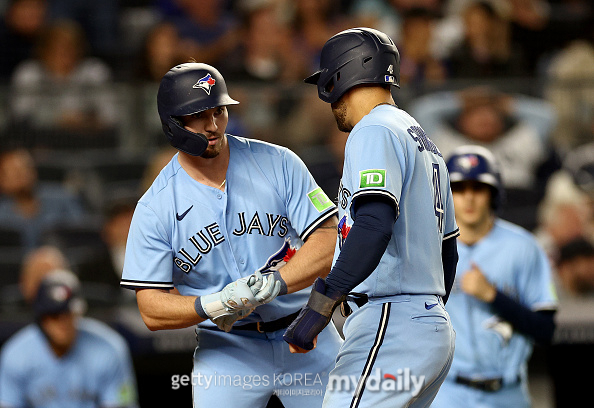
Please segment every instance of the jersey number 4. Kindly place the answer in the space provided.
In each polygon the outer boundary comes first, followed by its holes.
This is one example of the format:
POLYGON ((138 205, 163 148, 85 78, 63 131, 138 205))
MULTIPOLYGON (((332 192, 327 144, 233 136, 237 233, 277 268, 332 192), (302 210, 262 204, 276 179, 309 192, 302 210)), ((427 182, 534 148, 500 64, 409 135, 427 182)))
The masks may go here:
POLYGON ((439 167, 439 163, 433 163, 433 176, 434 198, 434 205, 435 215, 437 218, 438 229, 441 234, 443 232, 443 228, 444 212, 443 201, 441 191, 441 187, 439 167))

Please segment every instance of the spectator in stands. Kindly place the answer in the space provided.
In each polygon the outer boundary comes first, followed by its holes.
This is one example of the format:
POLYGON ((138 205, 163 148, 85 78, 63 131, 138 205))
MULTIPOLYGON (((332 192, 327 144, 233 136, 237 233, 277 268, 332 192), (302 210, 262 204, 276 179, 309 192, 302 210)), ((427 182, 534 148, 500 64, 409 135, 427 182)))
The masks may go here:
POLYGON ((291 30, 283 25, 279 15, 278 4, 269 0, 242 3, 240 11, 242 20, 241 39, 237 62, 240 64, 234 66, 231 75, 235 81, 266 82, 300 82, 305 75, 306 67, 303 59, 295 58, 295 53, 292 47, 291 30))
POLYGON ((232 123, 227 128, 230 133, 240 129, 242 133, 262 140, 287 146, 291 142, 284 132, 287 117, 293 110, 300 99, 300 94, 289 87, 301 85, 306 73, 306 60, 295 55, 290 28, 281 21, 279 14, 279 3, 269 0, 240 2, 239 6, 241 25, 240 46, 235 57, 227 62, 224 69, 228 72, 227 76, 244 85, 245 89, 238 87, 237 92, 247 94, 239 108, 242 112, 241 117, 244 121, 232 123), (283 89, 271 85, 282 85, 283 89))
POLYGON ((69 20, 76 21, 82 28, 85 33, 85 36, 89 41, 91 55, 99 55, 106 57, 115 52, 118 45, 119 31, 119 0, 49 0, 49 16, 53 21, 64 20, 69 20))
POLYGON ((319 56, 322 48, 328 38, 337 33, 350 27, 350 21, 344 15, 340 14, 340 0, 299 0, 294 2, 293 8, 289 14, 291 23, 295 57, 303 59, 304 66, 307 72, 314 71, 319 68, 319 56))
POLYGON ((235 50, 239 41, 236 16, 225 9, 225 0, 178 0, 174 4, 179 7, 178 12, 164 17, 175 26, 182 43, 182 47, 190 55, 197 60, 206 63, 224 67, 231 52, 235 50))
POLYGON ((501 93, 486 88, 468 88, 458 92, 442 92, 428 95, 417 100, 411 107, 411 111, 445 157, 458 146, 469 144, 480 145, 490 150, 502 165, 502 180, 507 193, 507 204, 501 217, 531 230, 536 226, 535 208, 544 193, 545 184, 551 173, 560 166, 553 160, 557 156, 550 143, 550 132, 555 123, 555 113, 546 101, 517 94, 511 95, 501 93))
POLYGON ((25 149, 18 148, 0 152, 0 225, 16 228, 21 231, 21 245, 25 248, 33 248, 41 244, 41 237, 43 232, 51 227, 65 222, 81 220, 85 212, 81 202, 67 190, 60 186, 38 182, 36 169, 32 155, 25 149))
POLYGON ((175 25, 170 22, 159 22, 150 29, 144 41, 137 69, 137 74, 134 79, 137 80, 155 83, 157 86, 164 74, 172 67, 178 64, 188 61, 191 55, 182 45, 182 42, 175 25))
POLYGON ((79 25, 71 21, 60 21, 51 24, 41 37, 36 58, 25 61, 16 68, 11 81, 13 90, 12 111, 16 122, 27 125, 33 129, 52 129, 58 132, 71 130, 89 132, 113 127, 116 123, 118 108, 110 88, 112 83, 110 68, 99 59, 85 56, 85 36, 79 25))
POLYGON ((80 296, 78 279, 70 271, 56 270, 47 275, 41 282, 33 305, 35 321, 15 334, 3 345, 0 357, 0 406, 21 407, 69 407, 137 407, 137 402, 135 377, 128 347, 122 336, 105 324, 97 320, 83 317, 84 301, 80 296))
POLYGON ((592 17, 588 28, 583 35, 568 44, 551 58, 545 73, 546 84, 545 93, 546 97, 553 105, 558 114, 559 120, 553 134, 553 140, 558 149, 563 152, 567 152, 594 139, 594 17, 592 17))
POLYGON ((523 76, 527 74, 521 51, 511 40, 509 17, 509 11, 505 7, 509 3, 502 1, 494 1, 481 0, 470 2, 463 12, 464 32, 464 37, 461 43, 452 50, 448 58, 451 74, 455 78, 498 78, 523 76))
POLYGON ((410 9, 417 8, 422 8, 438 14, 441 10, 443 1, 437 0, 418 0, 414 1, 406 0, 353 0, 348 14, 354 19, 354 26, 361 26, 375 28, 386 33, 398 44, 402 42, 402 25, 404 20, 404 16, 410 9))
POLYGON ((429 9, 419 8, 413 8, 403 13, 402 36, 402 40, 398 47, 400 52, 401 59, 400 64, 400 83, 409 84, 414 88, 421 87, 426 83, 433 84, 443 83, 447 75, 447 69, 445 63, 435 56, 433 48, 435 31, 434 31, 437 15, 429 9))
POLYGON ((161 79, 168 70, 177 64, 189 61, 191 56, 190 50, 185 48, 174 24, 167 21, 162 21, 153 26, 148 32, 145 38, 139 54, 136 60, 135 74, 133 80, 141 87, 143 116, 144 119, 140 125, 142 129, 141 134, 152 136, 154 144, 162 144, 166 142, 162 136, 162 125, 158 116, 153 114, 157 109, 157 104, 155 96, 161 79))
MULTIPOLYGON (((577 188, 586 195, 590 212, 590 218, 588 222, 591 226, 592 239, 594 240, 594 141, 580 146, 568 153, 563 160, 563 166, 570 174, 577 188)), ((592 134, 594 135, 594 122, 593 124, 592 134)))
POLYGON ((582 238, 579 238, 566 244, 561 248, 559 258, 557 262, 557 273, 560 283, 558 291, 560 298, 567 296, 580 297, 594 295, 594 247, 590 241, 582 238))
POLYGON ((0 81, 4 82, 8 82, 16 66, 21 62, 32 57, 34 48, 40 34, 46 22, 47 8, 47 0, 10 0, 3 18, 0 22, 0 48, 2 51, 2 58, 0 58, 0 81))
POLYGON ((552 264, 558 263, 561 248, 573 241, 580 238, 589 239, 594 239, 594 226, 592 210, 589 205, 588 196, 576 186, 570 174, 565 168, 551 176, 547 185, 546 192, 538 207, 538 226, 535 232, 539 241, 548 254, 552 264))

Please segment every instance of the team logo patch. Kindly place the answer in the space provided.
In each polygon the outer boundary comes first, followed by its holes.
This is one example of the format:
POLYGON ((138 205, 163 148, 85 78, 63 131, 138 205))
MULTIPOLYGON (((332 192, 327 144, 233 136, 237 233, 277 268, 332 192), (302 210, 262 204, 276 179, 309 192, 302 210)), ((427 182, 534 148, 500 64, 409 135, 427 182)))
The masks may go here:
POLYGON ((360 171, 360 183, 359 188, 386 188, 386 170, 380 169, 369 169, 371 170, 360 171))
POLYGON ((49 294, 49 296, 53 301, 58 302, 62 302, 70 298, 71 294, 71 293, 70 289, 64 286, 57 286, 52 288, 49 294))
POLYGON ((479 160, 477 156, 473 154, 469 154, 459 157, 457 160, 457 165, 465 170, 469 170, 479 165, 479 160))
POLYGON ((262 273, 272 272, 278 270, 288 262, 296 252, 297 250, 296 248, 290 245, 290 241, 291 240, 287 239, 279 250, 269 257, 265 265, 258 270, 262 273))
POLYGON ((332 202, 324 192, 320 186, 314 190, 308 193, 308 197, 311 202, 318 211, 321 212, 333 206, 332 202))
POLYGON ((342 218, 338 224, 338 238, 339 248, 342 249, 343 244, 347 237, 350 231, 351 227, 347 223, 348 219, 346 215, 342 217, 342 218))
POLYGON ((210 73, 207 74, 207 75, 198 80, 196 84, 193 85, 193 88, 197 88, 202 89, 210 96, 211 88, 216 84, 216 80, 212 77, 210 73))

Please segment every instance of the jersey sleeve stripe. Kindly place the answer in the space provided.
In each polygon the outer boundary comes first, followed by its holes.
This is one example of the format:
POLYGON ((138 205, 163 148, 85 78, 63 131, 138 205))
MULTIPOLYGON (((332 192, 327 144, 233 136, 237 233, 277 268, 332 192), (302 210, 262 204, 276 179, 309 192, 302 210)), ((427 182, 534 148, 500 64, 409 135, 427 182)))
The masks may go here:
POLYGON ((449 233, 444 235, 443 239, 444 241, 448 239, 458 237, 460 234, 458 227, 457 229, 449 233))
POLYGON ((121 287, 129 289, 149 288, 168 289, 173 289, 174 287, 173 282, 160 282, 146 281, 132 280, 122 279, 120 283, 121 287))
POLYGON ((382 196, 387 197, 394 201, 395 206, 396 210, 396 221, 399 217, 399 205, 398 200, 393 194, 388 191, 384 190, 368 189, 364 189, 366 190, 361 190, 352 195, 352 200, 354 203, 355 198, 365 195, 378 195, 382 196))
POLYGON ((324 222, 333 216, 337 214, 338 210, 335 206, 327 212, 319 217, 311 224, 306 228, 302 234, 300 234, 300 238, 304 241, 324 222))

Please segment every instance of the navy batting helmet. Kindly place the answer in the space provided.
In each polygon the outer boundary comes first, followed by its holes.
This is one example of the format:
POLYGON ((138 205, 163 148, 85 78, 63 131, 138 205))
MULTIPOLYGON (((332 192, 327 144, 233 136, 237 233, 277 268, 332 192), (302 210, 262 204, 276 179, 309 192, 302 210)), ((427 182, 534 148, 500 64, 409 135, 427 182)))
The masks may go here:
POLYGON ((55 270, 46 275, 40 283, 33 307, 36 319, 40 319, 43 315, 71 312, 82 314, 86 308, 86 303, 80 295, 80 283, 76 275, 70 271, 64 270, 55 270))
POLYGON ((178 118, 181 116, 190 115, 216 107, 240 103, 228 95, 227 88, 223 77, 218 70, 209 65, 201 63, 184 63, 174 67, 167 72, 162 79, 158 90, 157 101, 159 115, 162 123, 162 127, 171 145, 179 150, 194 156, 201 156, 208 146, 208 141, 205 135, 187 130, 178 118))
POLYGON ((503 188, 498 164, 492 153, 487 149, 483 147, 474 145, 460 146, 452 152, 446 163, 449 173, 451 184, 464 181, 476 181, 490 186, 492 190, 492 206, 495 210, 500 206, 503 199, 503 188))
POLYGON ((354 86, 364 84, 378 84, 391 85, 399 87, 400 73, 400 55, 392 39, 383 32, 368 28, 354 28, 340 32, 329 39, 322 48, 320 60, 320 69, 304 80, 306 83, 317 84, 320 99, 329 103, 334 103, 347 91, 354 86))

